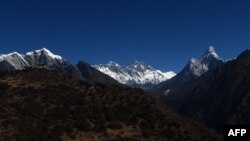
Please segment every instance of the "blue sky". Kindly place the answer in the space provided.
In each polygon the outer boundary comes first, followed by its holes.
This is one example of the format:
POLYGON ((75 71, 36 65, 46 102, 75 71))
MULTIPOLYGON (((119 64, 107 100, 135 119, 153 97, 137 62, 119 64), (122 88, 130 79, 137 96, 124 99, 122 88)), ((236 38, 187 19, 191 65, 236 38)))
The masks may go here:
POLYGON ((0 54, 16 51, 22 53, 44 47, 44 46, 56 54, 59 54, 73 63, 77 63, 80 59, 93 64, 105 63, 110 60, 115 61, 122 65, 127 65, 131 63, 135 60, 143 61, 158 69, 180 71, 191 57, 199 57, 209 45, 213 45, 221 57, 226 59, 235 57, 242 51, 250 47, 250 42, 250 2, 241 0, 134 0, 32 0, 8 0, 0 2, 0 54))

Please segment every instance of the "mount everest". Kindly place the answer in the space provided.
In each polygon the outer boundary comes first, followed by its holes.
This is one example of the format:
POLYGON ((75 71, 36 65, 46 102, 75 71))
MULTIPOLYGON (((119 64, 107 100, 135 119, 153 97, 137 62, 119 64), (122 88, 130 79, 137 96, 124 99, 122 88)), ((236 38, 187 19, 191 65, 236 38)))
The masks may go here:
POLYGON ((123 84, 126 84, 132 86, 144 85, 151 84, 158 84, 161 82, 171 79, 175 74, 173 71, 165 72, 160 71, 155 69, 149 65, 148 65, 143 62, 135 61, 134 63, 130 65, 125 67, 121 66, 115 62, 111 61, 110 61, 106 64, 94 65, 95 68, 104 73, 115 79, 119 82, 123 84))

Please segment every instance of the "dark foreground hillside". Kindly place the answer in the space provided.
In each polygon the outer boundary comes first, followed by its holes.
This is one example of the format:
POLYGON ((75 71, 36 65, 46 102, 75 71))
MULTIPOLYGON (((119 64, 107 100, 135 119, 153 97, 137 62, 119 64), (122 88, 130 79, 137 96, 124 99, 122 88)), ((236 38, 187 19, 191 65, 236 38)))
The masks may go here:
POLYGON ((162 141, 213 141, 220 140, 220 137, 204 127, 180 117, 165 106, 155 101, 141 90, 117 86, 108 86, 101 84, 97 84, 91 85, 84 82, 80 82, 55 71, 51 71, 38 69, 26 70, 9 74, 0 74, 0 140, 3 141, 55 141, 59 140, 92 141, 137 141, 141 140, 162 141))
POLYGON ((250 70, 250 51, 246 50, 239 55, 236 59, 228 62, 221 68, 208 72, 196 80, 168 96, 163 99, 167 104, 180 113, 205 125, 216 130, 221 133, 223 132, 224 124, 238 124, 249 125, 250 123, 250 70))

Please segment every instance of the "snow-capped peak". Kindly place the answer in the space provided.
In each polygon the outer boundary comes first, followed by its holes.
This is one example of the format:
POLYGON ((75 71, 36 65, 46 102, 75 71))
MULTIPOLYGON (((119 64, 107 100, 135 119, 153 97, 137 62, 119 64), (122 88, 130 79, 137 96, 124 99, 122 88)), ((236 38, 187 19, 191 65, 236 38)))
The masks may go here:
POLYGON ((107 65, 108 66, 113 66, 120 67, 120 65, 113 61, 109 61, 107 65))
POLYGON ((106 74, 120 82, 120 83, 125 84, 131 85, 131 86, 139 84, 139 85, 144 84, 157 84, 161 82, 169 79, 176 75, 175 73, 171 71, 167 72, 163 72, 155 69, 149 65, 148 65, 143 62, 136 61, 130 65, 125 67, 121 66, 116 63, 112 61, 111 61, 107 64, 95 65, 94 67, 100 71, 106 74))
POLYGON ((70 63, 66 60, 61 57, 62 56, 56 55, 54 54, 47 49, 46 48, 43 48, 38 50, 28 52, 24 55, 20 54, 17 52, 13 52, 8 54, 4 54, 0 55, 0 66, 2 66, 2 68, 0 68, 0 71, 5 71, 18 70, 23 69, 27 67, 35 67, 40 65, 41 64, 45 65, 47 68, 54 69, 62 69, 69 65, 70 63))
POLYGON ((195 76, 201 76, 201 75, 209 70, 212 70, 216 68, 221 65, 222 61, 223 62, 221 58, 220 58, 216 52, 214 47, 210 46, 203 54, 201 58, 197 59, 193 58, 191 58, 190 62, 189 62, 182 72, 184 72, 186 74, 191 74, 195 76))
MULTIPOLYGON (((17 52, 11 52, 13 53, 5 54, 0 55, 0 64, 3 60, 3 62, 7 62, 15 69, 21 69, 28 65, 28 62, 23 58, 25 57, 17 52)), ((4 65, 2 69, 5 70, 9 70, 8 66, 4 65)))
POLYGON ((139 71, 142 72, 140 71, 152 70, 150 71, 156 70, 154 68, 149 65, 146 64, 146 63, 139 61, 135 60, 135 62, 126 68, 137 70, 135 71, 139 71))
POLYGON ((0 57, 4 57, 16 55, 19 56, 23 56, 17 52, 11 52, 13 53, 5 54, 1 54, 0 57))
POLYGON ((22 57, 24 55, 22 55, 17 52, 13 52, 6 55, 8 56, 17 55, 17 56, 22 57))
POLYGON ((202 58, 207 58, 212 57, 217 59, 221 59, 220 58, 216 52, 214 47, 213 46, 209 46, 208 48, 202 56, 202 58))
POLYGON ((43 48, 41 49, 30 52, 29 52, 25 54, 29 56, 34 54, 41 55, 45 53, 49 56, 54 59, 61 59, 59 60, 63 59, 61 56, 53 54, 51 51, 45 48, 43 48))
POLYGON ((12 57, 16 57, 17 55, 17 57, 22 59, 23 60, 24 60, 23 57, 23 55, 18 53, 19 52, 11 52, 13 53, 5 54, 1 54, 0 56, 0 60, 4 60, 9 58, 12 57))

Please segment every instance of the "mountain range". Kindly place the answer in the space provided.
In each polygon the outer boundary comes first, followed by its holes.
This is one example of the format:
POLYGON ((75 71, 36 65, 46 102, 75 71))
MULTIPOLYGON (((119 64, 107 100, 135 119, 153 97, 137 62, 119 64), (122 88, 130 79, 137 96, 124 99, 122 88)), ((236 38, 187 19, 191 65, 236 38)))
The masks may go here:
POLYGON ((37 50, 26 53, 25 55, 14 52, 13 53, 0 55, 0 70, 1 72, 12 71, 20 70, 28 68, 43 68, 62 71, 67 74, 73 76, 78 79, 80 80, 84 80, 93 83, 102 83, 116 85, 120 85, 119 82, 97 70, 87 63, 83 61, 79 61, 76 65, 73 65, 68 61, 62 57, 58 55, 53 54, 52 52, 45 48, 44 48, 37 50))
POLYGON ((8 54, 0 55, 0 71, 9 71, 20 70, 24 69, 28 67, 45 67, 48 69, 54 69, 63 71, 68 74, 74 76, 79 79, 93 81, 93 83, 98 82, 104 83, 105 81, 114 84, 120 82, 121 84, 125 84, 134 87, 139 87, 144 89, 148 89, 161 82, 168 80, 174 76, 175 76, 175 73, 171 71, 167 72, 163 72, 155 69, 149 65, 142 62, 136 61, 129 66, 123 67, 112 61, 107 64, 103 64, 97 65, 92 66, 87 63, 83 61, 79 61, 76 65, 73 65, 68 61, 62 57, 54 54, 45 48, 29 52, 24 55, 15 52, 8 54))
MULTIPOLYGON (((45 85, 44 79, 50 79, 54 78, 49 71, 56 71, 55 75, 57 76, 59 72, 63 72, 64 76, 59 80, 53 80, 47 83, 56 83, 56 81, 63 81, 70 76, 74 79, 72 85, 79 82, 87 89, 85 92, 96 94, 104 90, 117 94, 122 93, 130 94, 126 93, 127 85, 131 87, 139 87, 144 89, 151 95, 164 103, 183 116, 189 118, 217 131, 222 134, 224 124, 250 124, 249 94, 250 92, 248 87, 250 84, 249 80, 250 52, 249 50, 244 51, 235 59, 229 61, 225 61, 218 55, 213 47, 209 47, 198 59, 192 58, 177 75, 173 72, 163 72, 152 67, 142 62, 136 61, 129 66, 123 67, 112 61, 107 64, 96 65, 92 66, 84 61, 80 61, 75 65, 71 64, 61 56, 55 55, 45 48, 27 53, 24 55, 15 52, 8 54, 0 55, 0 71, 3 76, 13 71, 21 74, 17 78, 11 77, 12 72, 8 78, 17 79, 15 86, 30 85, 23 80, 39 77, 37 79, 45 85), (40 77, 40 71, 44 69, 47 71, 42 71, 44 77, 40 77), (95 85, 99 85, 97 89, 93 88, 95 85), (24 74, 25 78, 19 80, 24 74), (27 71, 34 75, 28 75, 27 71)), ((132 94, 137 93, 136 89, 130 88, 132 94)), ((137 107, 139 103, 132 102, 133 108, 137 107)), ((40 87, 40 82, 36 84, 33 89, 40 87)), ((98 98, 97 101, 103 103, 102 98, 98 98)), ((1 91, 5 92, 6 83, 1 91)), ((1 78, 5 84, 6 78, 1 78)), ((72 89, 79 89, 78 85, 72 89)), ((116 105, 116 109, 123 105, 116 105)), ((9 80, 8 85, 14 81, 9 80)), ((128 97, 127 102, 131 102, 129 98, 128 97)), ((156 107, 160 109, 162 105, 156 107)), ((143 114, 148 114, 149 110, 143 114)), ((142 92, 144 96, 146 93, 142 92)), ((129 109, 124 108, 125 111, 129 109)), ((113 95, 111 97, 117 97, 113 95)))
POLYGON ((110 61, 106 64, 94 65, 95 68, 104 73, 115 79, 119 82, 133 87, 140 87, 145 89, 149 89, 150 88, 154 85, 158 84, 161 82, 171 79, 176 74, 172 71, 167 72, 163 72, 159 70, 157 70, 143 62, 136 61, 132 64, 128 66, 125 67, 121 66, 113 61, 110 61))
POLYGON ((0 71, 11 71, 24 69, 28 67, 45 67, 48 69, 54 69, 58 70, 63 71, 67 74, 74 76, 79 79, 84 80, 92 81, 93 83, 98 82, 104 83, 104 81, 114 84, 118 84, 118 82, 132 87, 139 87, 152 92, 150 93, 165 94, 174 91, 175 87, 178 88, 188 82, 197 78, 207 71, 212 70, 223 64, 222 59, 218 56, 213 47, 209 47, 203 54, 201 58, 197 59, 192 58, 184 68, 181 72, 176 75, 173 71, 163 72, 154 68, 146 63, 137 61, 128 66, 124 67, 112 61, 105 64, 96 65, 92 66, 87 63, 83 61, 79 61, 75 66, 61 56, 53 54, 52 52, 45 48, 29 52, 24 55, 17 52, 10 53, 8 54, 0 55, 0 71))
POLYGON ((42 64, 51 69, 62 69, 66 67, 71 64, 66 60, 61 57, 62 56, 56 55, 55 55, 45 48, 41 48, 43 49, 32 51, 34 52, 29 52, 24 55, 17 53, 19 52, 15 52, 8 54, 0 55, 0 63, 2 67, 1 66, 1 71, 8 71, 19 70, 24 69, 24 68, 29 66, 31 67, 36 66, 42 64))

